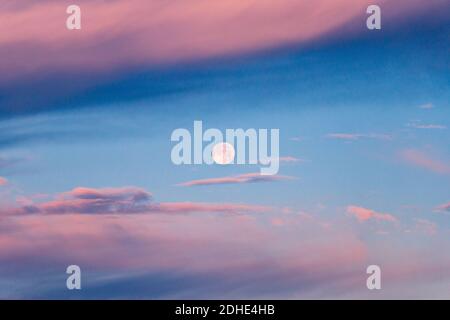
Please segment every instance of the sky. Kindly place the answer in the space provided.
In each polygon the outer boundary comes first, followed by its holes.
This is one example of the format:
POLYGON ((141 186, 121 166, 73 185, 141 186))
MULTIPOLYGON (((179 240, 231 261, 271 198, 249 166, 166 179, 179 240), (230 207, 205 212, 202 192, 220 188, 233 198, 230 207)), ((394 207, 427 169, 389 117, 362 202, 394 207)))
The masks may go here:
POLYGON ((162 1, 158 0, 76 1, 81 8, 82 30, 66 30, 67 1, 5 1, 0 6, 0 299, 414 299, 450 299, 450 104, 450 21, 448 0, 380 0, 382 30, 366 29, 367 7, 375 2, 363 0, 292 0, 162 1), (176 165, 171 161, 172 132, 181 127, 193 132, 194 121, 202 121, 204 129, 280 129, 280 171, 274 176, 261 176, 259 165, 218 164, 176 165), (82 272, 82 290, 66 289, 66 267, 77 264, 82 272), (382 290, 367 290, 367 266, 379 265, 382 273, 382 290))

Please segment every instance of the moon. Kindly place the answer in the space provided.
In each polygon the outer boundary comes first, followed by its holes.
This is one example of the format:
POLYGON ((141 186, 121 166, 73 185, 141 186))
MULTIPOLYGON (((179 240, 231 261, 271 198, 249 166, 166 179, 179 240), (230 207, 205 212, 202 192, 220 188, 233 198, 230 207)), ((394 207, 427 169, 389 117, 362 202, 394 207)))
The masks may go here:
POLYGON ((218 164, 224 165, 229 164, 234 161, 235 155, 235 151, 234 146, 228 143, 218 143, 213 147, 212 152, 212 157, 214 161, 218 164))

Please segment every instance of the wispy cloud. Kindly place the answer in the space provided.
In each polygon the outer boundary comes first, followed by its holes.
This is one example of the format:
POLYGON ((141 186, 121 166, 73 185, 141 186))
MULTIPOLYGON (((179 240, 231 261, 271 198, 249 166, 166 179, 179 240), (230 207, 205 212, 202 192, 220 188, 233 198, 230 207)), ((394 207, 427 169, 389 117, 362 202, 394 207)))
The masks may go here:
POLYGON ((286 180, 291 180, 296 178, 290 176, 274 175, 262 175, 259 173, 249 173, 245 174, 215 178, 201 179, 189 181, 183 183, 177 184, 180 186, 190 187, 193 186, 216 185, 227 184, 243 184, 247 183, 268 182, 286 180))
POLYGON ((436 207, 435 210, 435 211, 440 212, 450 212, 450 202, 443 204, 436 207))
POLYGON ((413 127, 421 129, 446 129, 447 127, 443 125, 431 124, 424 124, 420 125, 414 125, 413 127))
POLYGON ((56 196, 55 199, 47 202, 25 205, 19 209, 19 213, 32 214, 122 214, 149 213, 190 213, 199 212, 222 213, 237 213, 266 212, 272 210, 272 207, 234 203, 214 203, 192 202, 153 202, 152 194, 143 189, 135 187, 111 188, 96 189, 79 187, 67 192, 62 193, 56 196))
POLYGON ((392 140, 392 136, 387 134, 369 133, 370 134, 352 133, 331 133, 326 135, 327 138, 343 140, 357 140, 366 138, 371 139, 388 140, 392 140))
MULTIPOLYGON (((20 161, 19 159, 9 159, 0 156, 0 169, 2 169, 10 167, 14 165, 20 161)), ((1 138, 0 140, 0 148, 1 146, 1 138)))
POLYGON ((333 133, 326 135, 326 137, 335 139, 350 140, 356 140, 360 138, 362 136, 359 134, 341 133, 333 133))
POLYGON ((434 105, 431 103, 425 103, 427 104, 420 105, 419 108, 422 109, 430 109, 434 108, 434 105))
POLYGON ((444 125, 438 124, 424 124, 420 122, 422 121, 412 121, 405 126, 410 127, 418 129, 446 129, 448 128, 444 125))
POLYGON ((282 163, 284 162, 287 163, 294 163, 303 162, 306 160, 301 158, 290 156, 284 156, 286 157, 281 157, 277 160, 282 163))
POLYGON ((167 213, 191 213, 198 212, 221 213, 255 213, 268 212, 274 209, 268 206, 249 205, 245 204, 225 203, 209 203, 187 202, 166 202, 164 203, 159 203, 150 210, 154 212, 167 213))
POLYGON ((370 220, 376 220, 394 222, 399 221, 394 216, 388 213, 382 213, 366 208, 358 206, 352 205, 351 205, 347 207, 347 213, 355 217, 358 221, 362 222, 370 220))
POLYGON ((432 158, 432 156, 425 153, 419 150, 413 149, 406 149, 401 151, 400 152, 400 158, 404 161, 412 165, 423 168, 436 173, 445 174, 450 174, 450 165, 446 163, 436 159, 432 158))
POLYGON ((430 235, 435 235, 437 232, 437 224, 428 220, 416 218, 415 220, 414 218, 415 223, 414 230, 418 232, 423 233, 430 235))

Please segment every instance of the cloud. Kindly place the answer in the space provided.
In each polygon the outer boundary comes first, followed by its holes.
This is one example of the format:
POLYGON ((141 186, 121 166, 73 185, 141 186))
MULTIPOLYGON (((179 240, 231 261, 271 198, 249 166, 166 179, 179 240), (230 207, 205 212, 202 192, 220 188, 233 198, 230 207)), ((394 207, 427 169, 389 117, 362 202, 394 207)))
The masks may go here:
POLYGON ((390 135, 384 134, 371 133, 369 134, 349 133, 330 133, 332 134, 328 134, 325 136, 332 139, 349 140, 357 140, 365 138, 373 139, 386 140, 392 140, 392 138, 390 135))
POLYGON ((107 215, 28 215, 2 221, 0 237, 0 279, 15 279, 13 286, 0 286, 0 297, 19 295, 25 297, 46 297, 50 288, 64 296, 66 289, 60 287, 60 279, 52 278, 69 264, 81 265, 86 280, 90 285, 87 295, 93 297, 175 298, 228 297, 285 297, 309 292, 315 292, 340 283, 351 286, 366 258, 366 247, 354 234, 331 230, 325 230, 312 221, 290 221, 280 229, 270 224, 271 217, 262 220, 248 219, 233 215, 225 219, 206 214, 202 215, 122 215, 118 217, 107 215), (101 290, 100 285, 112 287, 118 279, 123 279, 123 284, 115 292, 101 290), (130 288, 130 277, 148 278, 139 286, 130 288), (33 277, 27 277, 33 269, 33 277), (139 287, 138 295, 133 291, 139 287))
POLYGON ((434 159, 429 155, 419 150, 413 149, 405 149, 400 152, 400 158, 407 163, 415 166, 420 167, 433 172, 443 174, 450 174, 450 166, 446 163, 439 161, 441 160, 434 159))
POLYGON ((390 214, 386 213, 380 213, 370 209, 353 205, 351 205, 347 207, 347 213, 355 217, 358 221, 362 222, 370 220, 374 220, 385 221, 394 222, 398 221, 395 217, 390 214))
MULTIPOLYGON (((82 8, 82 29, 78 31, 68 31, 62 22, 66 18, 65 5, 52 1, 41 1, 39 5, 24 5, 2 10, 0 17, 4 28, 12 32, 0 34, 0 47, 3 59, 0 63, 0 68, 7 77, 30 74, 40 70, 57 69, 87 70, 96 71, 122 67, 125 65, 171 63, 217 56, 251 52, 298 42, 304 42, 318 37, 359 15, 370 2, 365 0, 355 4, 353 0, 317 0, 312 8, 308 1, 230 0, 226 2, 203 0, 188 0, 166 4, 159 1, 129 0, 125 3, 119 1, 97 2, 79 0, 77 4, 82 8), (298 20, 302 20, 302 27, 298 26, 298 20)), ((0 81, 5 81, 5 76, 0 81)))
MULTIPOLYGON (((13 166, 21 160, 18 159, 5 159, 7 158, 0 157, 0 169, 4 169, 13 166)), ((0 138, 0 148, 2 144, 0 138)))
POLYGON ((78 187, 69 192, 63 193, 63 196, 67 195, 75 198, 82 199, 97 200, 116 201, 120 201, 122 200, 127 201, 129 200, 135 202, 149 200, 152 198, 151 193, 148 192, 140 188, 132 187, 114 188, 110 188, 98 189, 90 188, 78 187))
POLYGON ((434 108, 434 105, 431 103, 425 103, 427 104, 420 105, 419 108, 422 109, 430 109, 434 108))
POLYGON ((415 128, 422 129, 446 129, 447 127, 443 125, 432 124, 420 125, 417 124, 412 126, 415 128))
MULTIPOLYGON (((440 282, 449 280, 449 254, 438 249, 448 244, 448 238, 437 234, 429 240, 429 245, 411 240, 414 234, 401 233, 378 239, 373 243, 359 235, 358 225, 353 226, 334 220, 311 219, 292 213, 249 216, 231 215, 225 218, 214 214, 190 215, 84 215, 72 214, 26 215, 3 218, 0 223, 0 298, 74 298, 73 293, 77 298, 188 299, 215 298, 219 299, 334 298, 364 298, 367 291, 364 286, 366 278, 365 268, 374 261, 383 266, 385 280, 393 287, 398 286, 401 290, 394 293, 390 290, 381 292, 383 298, 404 298, 414 292, 416 297, 421 297, 422 289, 431 289, 436 278, 440 282), (60 282, 68 264, 78 264, 82 267, 83 276, 90 289, 70 293, 60 282)), ((87 199, 129 199, 135 192, 129 189, 123 197, 121 192, 90 189, 87 193, 83 190, 71 193, 87 199)), ((443 291, 426 291, 444 297, 448 294, 447 285, 443 291)))
POLYGON ((8 182, 8 180, 6 178, 0 177, 0 186, 5 186, 8 182))
POLYGON ((26 206, 22 208, 26 213, 64 214, 69 213, 93 214, 102 213, 138 213, 147 211, 151 198, 151 194, 142 189, 133 187, 96 189, 90 188, 84 188, 80 187, 68 192, 63 193, 57 196, 55 200, 38 204, 26 206))
POLYGON ((273 218, 271 221, 271 224, 275 226, 281 226, 285 225, 285 221, 281 218, 275 217, 277 218, 273 218))
POLYGON ((443 204, 436 207, 435 210, 435 211, 440 212, 450 212, 450 202, 443 204))
POLYGON ((304 159, 291 156, 284 156, 286 157, 281 157, 278 159, 280 163, 281 162, 292 163, 302 162, 306 161, 304 159))
POLYGON ((244 204, 228 203, 210 203, 188 202, 164 202, 158 203, 153 201, 151 193, 143 189, 135 187, 111 188, 96 189, 79 187, 67 192, 57 195, 55 199, 47 202, 25 205, 19 209, 19 213, 26 214, 123 214, 150 213, 177 213, 182 214, 198 212, 223 213, 245 213, 266 212, 272 210, 270 207, 244 204))
MULTIPOLYGON (((380 290, 383 298, 398 298, 411 297, 411 292, 415 293, 414 297, 422 297, 423 289, 432 289, 435 282, 449 281, 449 254, 439 249, 448 244, 448 238, 437 234, 429 240, 429 245, 411 240, 414 234, 400 234, 400 239, 390 236, 376 239, 375 243, 371 243, 352 228, 335 222, 328 228, 323 227, 313 219, 305 219, 294 214, 280 216, 284 221, 277 221, 277 215, 258 216, 251 220, 234 215, 223 218, 216 215, 69 215, 32 215, 3 219, 0 226, 0 298, 74 298, 87 299, 91 298, 174 299, 233 299, 358 298, 364 298, 368 293, 364 285, 366 278, 365 268, 374 261, 383 266, 383 277, 397 292, 380 290), (65 268, 69 264, 81 265, 84 281, 89 284, 89 289, 70 293, 61 283, 65 268)), ((449 295, 446 284, 444 290, 424 290, 440 298, 449 295)))
MULTIPOLYGON (((3 5, 0 14, 3 29, 11 31, 0 35, 0 89, 3 93, 0 116, 5 117, 42 111, 91 105, 157 96, 185 91, 189 87, 200 88, 202 84, 184 81, 193 70, 186 65, 194 63, 197 69, 203 61, 209 69, 212 59, 218 58, 227 60, 231 57, 271 51, 275 48, 301 48, 313 43, 327 44, 339 37, 355 37, 366 31, 360 19, 371 2, 367 0, 317 0, 312 4, 307 0, 230 0, 226 1, 190 0, 166 2, 159 0, 99 1, 77 0, 82 12, 82 29, 69 31, 65 26, 67 4, 51 0, 41 0, 38 5, 28 0, 16 0, 17 5, 3 5)), ((409 18, 423 12, 424 6, 420 0, 399 0, 389 4, 389 12, 385 14, 383 19, 393 21, 399 14, 403 18, 409 18)), ((433 14, 433 9, 443 4, 444 0, 429 0, 425 8, 433 14)), ((405 25, 396 21, 395 25, 405 25)))
POLYGON ((294 179, 294 177, 278 175, 262 175, 259 173, 247 173, 249 174, 244 174, 233 176, 214 178, 194 180, 182 183, 177 185, 186 187, 197 186, 212 185, 231 184, 256 183, 259 182, 268 182, 294 179))
POLYGON ((340 133, 332 133, 327 135, 328 138, 338 139, 347 140, 356 140, 360 138, 362 136, 358 134, 340 133))
POLYGON ((413 121, 409 123, 406 126, 418 129, 446 129, 448 128, 444 125, 436 124, 423 124, 419 121, 413 121))
POLYGON ((437 232, 437 227, 436 223, 430 221, 425 219, 420 219, 416 218, 415 220, 414 218, 415 224, 415 228, 414 226, 415 231, 429 235, 435 235, 437 232))
POLYGON ((251 205, 229 203, 221 204, 204 203, 182 202, 167 202, 165 203, 160 203, 152 209, 152 211, 164 213, 189 213, 193 212, 228 213, 234 213, 257 212, 267 212, 272 210, 272 207, 251 205))

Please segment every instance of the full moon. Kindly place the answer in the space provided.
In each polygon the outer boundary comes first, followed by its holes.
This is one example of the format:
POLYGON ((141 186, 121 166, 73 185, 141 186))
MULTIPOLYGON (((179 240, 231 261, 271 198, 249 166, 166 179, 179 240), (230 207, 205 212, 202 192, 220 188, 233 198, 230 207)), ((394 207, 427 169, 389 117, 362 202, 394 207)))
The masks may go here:
POLYGON ((214 161, 218 164, 222 164, 223 165, 231 163, 234 159, 235 155, 235 151, 233 146, 231 144, 227 143, 217 143, 213 148, 212 153, 212 157, 214 161))

